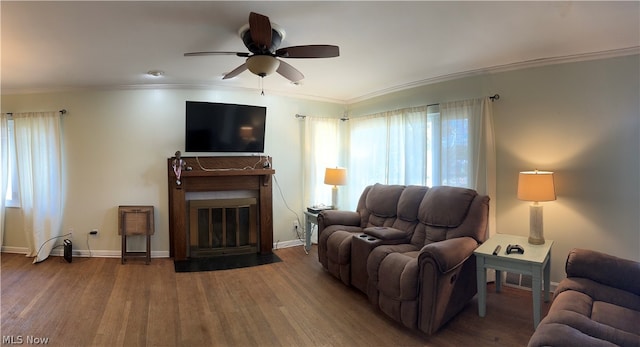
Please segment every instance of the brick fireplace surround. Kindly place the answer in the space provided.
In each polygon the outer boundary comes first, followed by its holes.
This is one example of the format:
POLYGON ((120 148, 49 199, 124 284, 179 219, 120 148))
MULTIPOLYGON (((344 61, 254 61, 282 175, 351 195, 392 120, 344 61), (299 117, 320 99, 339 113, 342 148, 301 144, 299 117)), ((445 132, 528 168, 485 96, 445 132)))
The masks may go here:
POLYGON ((189 250, 188 236, 189 232, 187 222, 189 214, 187 200, 187 193, 196 192, 251 191, 257 196, 258 214, 258 231, 259 235, 258 254, 271 254, 273 245, 272 192, 272 181, 271 177, 275 172, 268 163, 272 163, 270 157, 243 156, 233 157, 182 157, 183 165, 180 175, 180 184, 178 181, 174 167, 175 156, 167 159, 168 184, 169 192, 169 220, 170 254, 176 260, 184 260, 188 258, 189 250))

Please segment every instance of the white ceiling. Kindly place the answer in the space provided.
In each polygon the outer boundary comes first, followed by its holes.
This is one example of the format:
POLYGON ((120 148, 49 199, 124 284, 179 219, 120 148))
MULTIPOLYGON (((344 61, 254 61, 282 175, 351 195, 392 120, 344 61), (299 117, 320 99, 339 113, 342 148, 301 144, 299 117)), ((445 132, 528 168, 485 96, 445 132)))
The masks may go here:
POLYGON ((640 52, 640 2, 421 2, 272 1, 194 2, 145 1, 139 2, 21 2, 1 1, 1 86, 4 93, 84 88, 135 88, 172 86, 260 89, 260 78, 247 71, 232 80, 221 80, 222 76, 244 62, 244 58, 229 56, 183 57, 184 52, 211 50, 247 52, 236 32, 247 22, 250 10, 263 14, 286 30, 286 38, 280 47, 310 44, 333 44, 340 46, 340 57, 325 59, 286 59, 289 63, 306 75, 300 86, 295 86, 277 74, 268 76, 263 80, 265 92, 324 99, 339 102, 350 102, 387 92, 455 77, 528 65, 607 56, 634 54, 640 52), (156 69, 166 72, 163 78, 150 78, 145 72, 156 69))

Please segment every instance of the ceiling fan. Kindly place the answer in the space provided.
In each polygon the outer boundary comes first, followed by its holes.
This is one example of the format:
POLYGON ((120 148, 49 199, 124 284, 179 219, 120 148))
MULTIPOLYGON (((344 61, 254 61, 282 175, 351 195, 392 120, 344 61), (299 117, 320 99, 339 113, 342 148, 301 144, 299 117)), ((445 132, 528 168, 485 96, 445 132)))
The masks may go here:
POLYGON ((236 76, 248 69, 257 76, 264 77, 276 72, 295 84, 304 78, 303 74, 291 65, 278 58, 327 58, 339 56, 339 47, 332 45, 307 45, 278 48, 285 36, 285 32, 275 24, 271 23, 268 17, 251 11, 249 18, 249 23, 240 28, 239 34, 244 44, 250 52, 195 52, 185 53, 184 56, 229 55, 234 55, 247 58, 244 63, 225 75, 222 79, 228 79, 236 76))

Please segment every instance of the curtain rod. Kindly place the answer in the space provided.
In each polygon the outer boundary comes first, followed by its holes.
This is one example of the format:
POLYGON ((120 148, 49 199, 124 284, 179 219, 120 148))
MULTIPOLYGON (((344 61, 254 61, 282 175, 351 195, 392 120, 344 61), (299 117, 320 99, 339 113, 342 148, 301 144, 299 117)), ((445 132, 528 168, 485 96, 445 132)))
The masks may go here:
MULTIPOLYGON (((492 102, 500 99, 500 95, 496 93, 495 95, 489 96, 489 98, 492 102)), ((304 119, 308 116, 305 115, 297 114, 295 114, 295 118, 299 118, 304 119)), ((343 121, 349 120, 349 116, 348 118, 346 115, 339 119, 343 121)), ((441 103, 437 103, 433 104, 430 104, 426 105, 426 107, 435 106, 441 105, 439 104, 441 103)))
MULTIPOLYGON (((500 99, 500 95, 498 94, 494 94, 493 96, 489 96, 489 98, 492 102, 500 99)), ((433 106, 437 106, 441 104, 439 103, 433 103, 435 104, 431 104, 425 105, 428 107, 433 106)))
MULTIPOLYGON (((295 118, 304 119, 302 120, 306 119, 307 116, 305 115, 299 114, 295 114, 295 118)), ((345 121, 346 121, 350 119, 345 115, 341 117, 340 120, 345 121)))
MULTIPOLYGON (((66 109, 62 109, 58 111, 61 115, 63 115, 67 113, 67 110, 66 109)), ((13 114, 13 112, 6 112, 7 115, 12 116, 13 114)))

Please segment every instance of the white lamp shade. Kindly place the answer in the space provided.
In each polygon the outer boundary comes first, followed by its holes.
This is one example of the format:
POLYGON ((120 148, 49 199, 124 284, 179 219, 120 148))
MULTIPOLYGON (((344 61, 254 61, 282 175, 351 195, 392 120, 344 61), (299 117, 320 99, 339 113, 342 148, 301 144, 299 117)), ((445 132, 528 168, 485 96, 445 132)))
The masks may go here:
POLYGON ((347 180, 347 172, 346 168, 340 168, 326 168, 324 182, 324 184, 337 186, 338 185, 345 185, 347 180))
POLYGON ((277 70, 280 64, 280 61, 274 57, 269 55, 254 55, 247 58, 246 63, 247 68, 253 73, 259 76, 264 77, 273 73, 277 70))
POLYGON ((554 184, 553 172, 536 170, 534 171, 524 171, 519 173, 518 184, 517 198, 521 200, 538 202, 545 201, 552 201, 556 199, 554 184))

